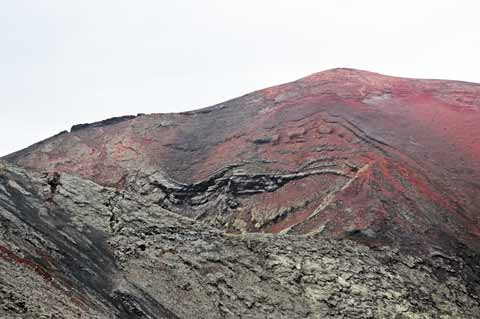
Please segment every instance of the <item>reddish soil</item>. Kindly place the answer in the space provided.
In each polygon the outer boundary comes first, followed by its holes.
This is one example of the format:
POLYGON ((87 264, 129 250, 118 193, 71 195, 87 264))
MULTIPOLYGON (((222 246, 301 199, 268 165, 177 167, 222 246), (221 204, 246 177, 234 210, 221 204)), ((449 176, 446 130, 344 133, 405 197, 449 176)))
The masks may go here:
MULTIPOLYGON (((336 237, 348 237, 380 244, 396 242, 411 249, 439 246, 454 249, 461 244, 477 251, 480 246, 480 84, 452 81, 404 79, 350 69, 335 69, 312 75, 294 82, 262 90, 201 110, 176 114, 151 114, 83 126, 70 132, 66 132, 11 155, 6 158, 29 168, 78 174, 101 184, 123 188, 128 176, 140 172, 161 171, 166 178, 188 186, 209 179, 214 173, 231 165, 238 165, 230 174, 277 176, 282 174, 322 172, 293 180, 273 190, 254 192, 249 195, 232 195, 238 203, 222 221, 222 226, 231 231, 310 233, 320 233, 336 237)), ((219 215, 211 204, 207 215, 219 215)), ((188 208, 183 205, 177 212, 188 214, 188 208)))

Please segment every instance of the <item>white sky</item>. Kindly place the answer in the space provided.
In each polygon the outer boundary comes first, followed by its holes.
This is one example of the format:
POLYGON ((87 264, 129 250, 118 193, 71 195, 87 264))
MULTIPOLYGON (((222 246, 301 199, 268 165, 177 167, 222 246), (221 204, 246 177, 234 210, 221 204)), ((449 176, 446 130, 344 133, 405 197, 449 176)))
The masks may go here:
POLYGON ((130 0, 2 0, 0 4, 0 155, 4 155, 69 128, 73 124, 96 121, 115 116, 140 113, 173 112, 205 107, 261 88, 294 80, 312 73, 336 67, 351 67, 397 76, 453 79, 480 82, 480 2, 473 0, 409 0, 397 1, 375 0, 290 0, 245 0, 239 1, 217 0, 134 1, 130 0))

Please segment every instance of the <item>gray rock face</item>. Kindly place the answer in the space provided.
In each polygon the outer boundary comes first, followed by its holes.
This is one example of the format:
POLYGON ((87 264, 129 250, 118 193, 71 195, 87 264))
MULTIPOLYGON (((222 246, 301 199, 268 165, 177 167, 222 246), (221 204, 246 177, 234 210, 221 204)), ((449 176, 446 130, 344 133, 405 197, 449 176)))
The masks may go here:
POLYGON ((0 318, 399 318, 480 318, 480 306, 477 283, 468 283, 462 274, 454 271, 462 266, 463 260, 438 251, 421 259, 388 247, 373 249, 348 240, 336 241, 318 236, 246 234, 240 235, 227 234, 194 220, 171 213, 137 194, 100 186, 90 181, 65 174, 58 176, 30 172, 0 161, 0 318))

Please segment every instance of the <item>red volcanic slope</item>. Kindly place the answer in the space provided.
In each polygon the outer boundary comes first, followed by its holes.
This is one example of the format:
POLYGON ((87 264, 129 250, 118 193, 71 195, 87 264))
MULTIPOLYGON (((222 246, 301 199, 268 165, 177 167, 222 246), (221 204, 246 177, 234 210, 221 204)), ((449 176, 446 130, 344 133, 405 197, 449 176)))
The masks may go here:
POLYGON ((480 244, 480 85, 466 82, 396 78, 368 72, 348 69, 335 69, 312 75, 294 82, 262 90, 201 110, 175 114, 155 114, 113 119, 88 125, 75 126, 70 133, 65 132, 7 157, 11 161, 30 168, 78 174, 101 184, 136 190, 168 209, 213 223, 230 231, 317 233, 337 237, 346 236, 373 244, 395 244, 411 250, 434 251, 439 248, 449 251, 463 249, 478 251, 480 244))

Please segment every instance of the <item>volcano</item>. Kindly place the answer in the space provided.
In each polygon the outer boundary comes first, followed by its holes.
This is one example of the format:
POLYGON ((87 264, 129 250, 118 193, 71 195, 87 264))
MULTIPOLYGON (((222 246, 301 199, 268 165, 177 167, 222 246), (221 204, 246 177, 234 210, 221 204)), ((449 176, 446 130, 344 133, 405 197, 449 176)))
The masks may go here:
MULTIPOLYGON (((7 162, 49 177, 50 192, 49 205, 55 205, 64 176, 75 176, 120 194, 134 194, 145 208, 161 210, 229 236, 265 236, 282 240, 289 237, 343 240, 367 247, 378 252, 387 247, 414 258, 422 258, 440 282, 455 273, 460 276, 471 298, 479 302, 480 288, 480 84, 455 81, 398 78, 354 69, 334 69, 311 75, 293 82, 261 90, 209 107, 189 112, 162 114, 142 114, 114 118, 94 123, 76 125, 66 131, 3 158, 7 162)), ((112 213, 106 231, 119 232, 126 226, 112 213)))
POLYGON ((74 174, 106 186, 134 189, 166 209, 207 222, 232 232, 252 232, 308 234, 318 232, 333 236, 355 236, 368 241, 400 245, 416 249, 434 245, 453 248, 458 242, 477 249, 480 228, 480 85, 460 82, 395 78, 368 72, 345 69, 336 69, 315 74, 291 83, 262 90, 202 110, 173 114, 157 114, 120 117, 92 124, 75 125, 71 130, 8 156, 6 160, 31 169, 74 174))

